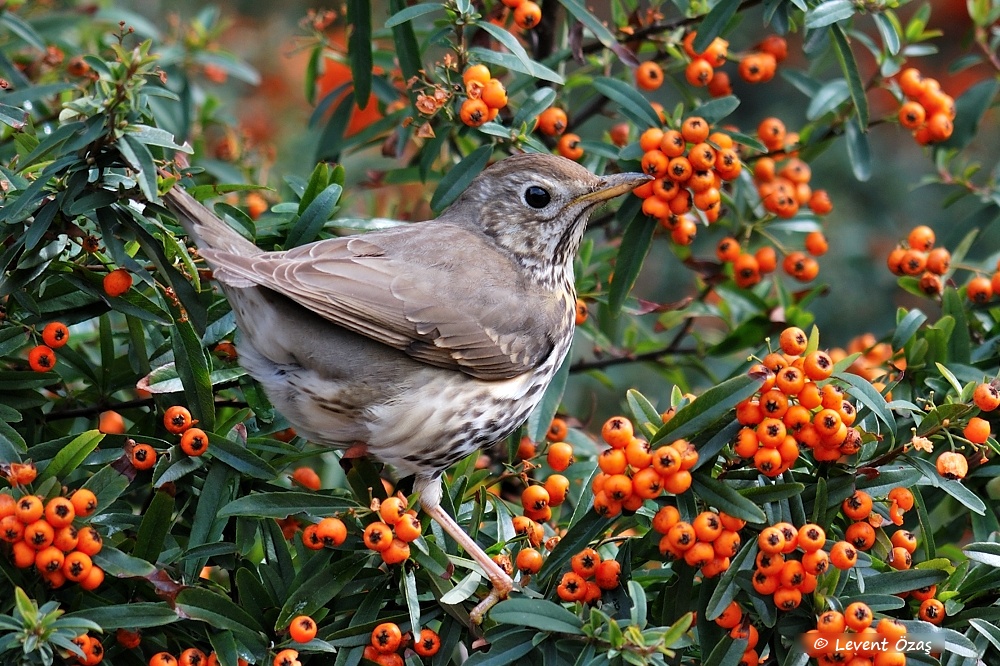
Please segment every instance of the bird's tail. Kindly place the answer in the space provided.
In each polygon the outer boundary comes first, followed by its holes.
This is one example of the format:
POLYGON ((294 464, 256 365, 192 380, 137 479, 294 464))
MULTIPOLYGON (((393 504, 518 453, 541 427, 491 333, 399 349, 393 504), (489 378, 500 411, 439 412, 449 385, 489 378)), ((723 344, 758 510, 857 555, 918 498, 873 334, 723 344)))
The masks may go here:
POLYGON ((227 224, 208 208, 199 202, 179 185, 175 185, 163 197, 167 205, 175 214, 188 235, 192 237, 200 250, 213 250, 240 256, 251 256, 263 252, 227 224))

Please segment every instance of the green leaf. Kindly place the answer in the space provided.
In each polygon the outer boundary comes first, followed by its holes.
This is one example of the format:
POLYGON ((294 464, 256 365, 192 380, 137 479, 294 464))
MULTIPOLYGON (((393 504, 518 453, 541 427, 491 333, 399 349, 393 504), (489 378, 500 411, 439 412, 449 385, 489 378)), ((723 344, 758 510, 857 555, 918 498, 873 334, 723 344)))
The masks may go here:
POLYGON ((132 603, 97 606, 83 610, 67 613, 63 618, 77 618, 93 621, 107 631, 123 628, 135 629, 161 626, 175 622, 181 618, 166 602, 130 602, 132 603))
POLYGON ((478 27, 488 33, 495 39, 515 57, 528 72, 532 69, 533 62, 528 54, 517 39, 507 30, 488 21, 480 21, 478 20, 473 23, 478 27))
POLYGON ((865 577, 865 595, 890 595, 905 592, 939 583, 945 580, 948 576, 947 572, 939 570, 929 570, 912 569, 908 570, 880 573, 865 577))
POLYGON ((974 561, 989 565, 995 568, 1000 568, 1000 543, 986 542, 976 542, 968 544, 962 550, 968 558, 974 561))
POLYGON ((109 575, 119 577, 149 577, 157 571, 156 567, 144 560, 129 555, 105 543, 100 552, 93 556, 93 562, 99 566, 109 575))
POLYGON ((301 614, 312 615, 323 607, 341 591, 364 568, 365 560, 360 558, 348 564, 342 564, 336 567, 325 566, 314 576, 294 590, 285 602, 278 616, 276 626, 286 626, 293 617, 301 614))
POLYGON ((631 120, 641 127, 660 127, 662 123, 659 116, 646 99, 631 85, 621 80, 607 77, 596 77, 591 84, 596 91, 616 104, 621 112, 631 120))
POLYGON ((486 144, 476 149, 462 160, 459 164, 452 166, 448 172, 442 177, 429 204, 435 212, 439 212, 455 201, 465 190, 476 176, 480 174, 487 164, 492 156, 494 148, 492 144, 486 144))
POLYGON ((899 51, 901 43, 899 34, 896 25, 890 17, 883 13, 873 13, 873 18, 882 40, 888 52, 892 55, 896 55, 899 51))
POLYGON ((210 375, 210 366, 199 336, 195 331, 190 321, 182 318, 175 318, 174 324, 169 330, 177 370, 183 384, 189 407, 194 417, 201 422, 201 427, 208 431, 213 428, 215 419, 214 398, 210 375))
POLYGON ((582 622, 578 616, 556 603, 542 599, 515 598, 503 601, 496 605, 489 613, 489 618, 500 624, 511 624, 521 626, 529 626, 540 631, 550 631, 577 635, 581 634, 582 622))
POLYGON ((558 571, 575 555, 590 544, 595 538, 610 526, 611 520, 599 515, 594 510, 587 510, 580 520, 569 529, 546 559, 538 576, 544 578, 558 571))
MULTIPOLYGON (((524 124, 533 120, 543 111, 551 106, 556 99, 557 95, 555 90, 549 87, 544 87, 537 90, 518 108, 517 112, 511 121, 511 127, 518 128, 524 124)), ((504 131, 509 134, 509 129, 504 131)))
POLYGON ((347 22, 350 27, 350 33, 348 39, 348 58, 351 70, 357 108, 364 109, 368 105, 371 95, 373 62, 372 53, 372 32, 371 9, 369 0, 347 0, 347 22))
POLYGON ((976 618, 970 618, 968 621, 970 626, 982 635, 998 650, 1000 650, 1000 629, 992 623, 982 619, 976 618))
POLYGON ((355 501, 341 497, 333 497, 323 494, 288 491, 256 493, 237 498, 223 507, 219 512, 219 517, 248 516, 279 519, 301 513, 318 516, 325 516, 359 507, 355 501))
POLYGON ((713 620, 719 617, 739 592, 739 588, 735 581, 737 575, 748 558, 752 561, 756 554, 758 548, 756 538, 745 543, 737 555, 732 558, 729 568, 724 572, 707 604, 705 613, 708 620, 713 620))
POLYGON ((172 494, 161 490, 156 490, 151 501, 144 511, 132 553, 133 556, 155 564, 162 550, 164 542, 172 524, 172 516, 174 509, 174 498, 172 494))
POLYGON ((651 437, 662 424, 663 420, 660 414, 648 399, 635 389, 629 389, 626 393, 626 397, 633 419, 634 423, 638 425, 638 429, 644 437, 651 437))
MULTIPOLYGON (((413 77, 418 75, 422 58, 412 25, 408 21, 397 25, 391 26, 394 45, 398 62, 403 76, 403 80, 409 80, 413 77)), ((406 9, 406 0, 389 0, 389 8, 395 15, 406 9)))
POLYGON ((94 493, 97 499, 98 505, 96 511, 89 517, 92 519, 107 511, 118 497, 127 489, 130 481, 126 475, 119 471, 112 465, 107 465, 99 470, 84 483, 83 487, 94 493))
POLYGON ((91 430, 80 434, 59 451, 53 459, 37 477, 37 482, 41 483, 50 478, 60 479, 68 475, 78 467, 91 452, 95 450, 105 436, 97 430, 91 430))
POLYGON ((956 112, 952 136, 946 141, 940 145, 945 148, 962 149, 971 143, 977 135, 980 122, 1000 92, 1000 82, 995 78, 989 78, 972 86, 967 90, 955 101, 956 112))
POLYGON ((277 475, 276 469, 245 447, 226 438, 209 433, 210 446, 209 450, 213 458, 224 463, 243 475, 265 480, 273 480, 277 475))
POLYGON ((843 372, 833 376, 849 385, 847 392, 859 400, 875 414, 887 427, 889 431, 887 435, 892 436, 896 429, 895 419, 884 397, 878 390, 873 387, 869 381, 862 377, 851 373, 843 372))
POLYGON ((558 410, 568 381, 571 362, 571 354, 568 354, 546 389, 542 399, 529 416, 527 423, 527 432, 530 439, 535 442, 540 442, 545 439, 549 428, 558 410))
POLYGON ((327 186, 308 206, 305 211, 296 221, 289 232, 285 245, 286 249, 306 244, 315 240, 320 232, 333 216, 342 192, 342 187, 338 184, 334 183, 327 186))
POLYGON ((858 182, 865 182, 870 179, 873 168, 873 161, 868 135, 859 128, 856 117, 852 117, 845 123, 845 133, 846 143, 853 173, 858 182))
POLYGON ((851 17, 856 11, 856 4, 851 0, 829 0, 814 7, 807 12, 805 18, 805 26, 810 29, 813 29, 833 24, 851 17))
POLYGON ((153 202, 158 200, 157 178, 156 166, 152 155, 147 146, 143 143, 133 134, 126 134, 120 138, 118 146, 123 156, 128 161, 135 171, 140 189, 147 200, 153 202))
POLYGON ((246 612, 227 597, 205 588, 197 587, 188 587, 181 590, 176 597, 176 608, 190 618, 207 622, 212 627, 231 630, 240 637, 250 632, 262 632, 263 630, 258 620, 246 612))
POLYGON ((756 392, 764 382, 763 378, 740 374, 717 385, 701 394, 691 403, 682 408, 668 421, 661 427, 650 441, 651 446, 669 437, 672 440, 691 437, 704 430, 727 414, 741 401, 756 392))
POLYGON ((400 11, 396 12, 385 22, 384 27, 389 28, 393 28, 425 15, 441 11, 444 8, 438 4, 431 4, 421 5, 417 4, 406 8, 400 11))
POLYGON ((735 15, 740 5, 740 0, 719 0, 697 26, 697 34, 692 45, 693 50, 697 53, 703 53, 715 38, 719 36, 735 15))
POLYGON ((603 45, 609 49, 615 49, 618 44, 617 40, 613 34, 600 19, 587 9, 583 2, 579 0, 558 0, 564 6, 571 15, 593 33, 594 37, 603 45))
POLYGON ((696 495, 712 506, 732 516, 757 524, 763 524, 767 518, 764 512, 752 501, 743 496, 731 486, 706 474, 698 473, 693 476, 692 487, 696 495))
POLYGON ((624 231, 615 264, 615 273, 609 289, 608 304, 609 313, 613 318, 618 316, 624 303, 637 279, 645 258, 652 244, 653 234, 657 226, 657 221, 639 212, 631 221, 624 231))
POLYGON ((489 649, 484 652, 475 652, 464 662, 464 666, 508 666, 518 663, 518 659, 532 651, 535 647, 534 641, 536 634, 535 629, 518 629, 489 635, 489 649))
MULTIPOLYGON (((913 309, 905 313, 901 320, 897 315, 898 321, 891 345, 894 350, 902 349, 913 337, 922 324, 927 320, 927 316, 918 309, 913 309)), ((900 312, 904 312, 901 308, 900 312)))
POLYGON ((805 488, 804 484, 796 482, 794 483, 778 483, 746 488, 742 488, 738 490, 739 494, 759 505, 763 505, 771 502, 778 501, 801 495, 805 488))
POLYGON ((713 648, 708 656, 702 664, 704 666, 727 666, 731 664, 738 664, 748 645, 748 638, 733 639, 729 634, 723 636, 722 640, 717 644, 713 648))
MULTIPOLYGON (((538 63, 531 60, 526 68, 522 60, 511 54, 488 50, 481 47, 474 47, 468 50, 475 60, 485 63, 496 65, 509 70, 527 74, 537 79, 561 85, 565 83, 564 78, 558 73, 538 63)), ((401 26, 399 29, 407 26, 401 26)))
POLYGON ((962 298, 954 287, 947 287, 942 294, 942 315, 954 317, 955 323, 955 330, 948 338, 948 362, 968 364, 971 358, 971 345, 969 325, 966 315, 965 306, 962 298))
POLYGON ((702 104, 694 109, 686 115, 696 115, 702 117, 710 124, 714 125, 728 116, 740 105, 740 100, 736 97, 731 95, 724 97, 716 98, 702 104))
MULTIPOLYGON (((867 132, 869 120, 869 108, 864 86, 858 68, 857 64, 843 28, 836 24, 832 24, 829 29, 836 54, 848 84, 855 107, 855 116, 857 120, 857 130, 862 134, 867 132)), ((832 0, 836 2, 840 0, 832 0)))

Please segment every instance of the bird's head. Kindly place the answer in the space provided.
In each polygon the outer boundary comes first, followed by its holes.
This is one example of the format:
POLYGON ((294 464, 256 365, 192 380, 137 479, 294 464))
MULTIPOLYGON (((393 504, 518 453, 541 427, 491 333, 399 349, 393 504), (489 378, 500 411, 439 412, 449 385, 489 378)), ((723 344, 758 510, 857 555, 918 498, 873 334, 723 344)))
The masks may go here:
POLYGON ((477 229, 491 238, 501 247, 511 253, 515 260, 537 277, 551 275, 553 267, 570 269, 581 242, 587 221, 592 211, 603 202, 630 191, 651 178, 643 173, 625 173, 599 177, 573 161, 549 154, 530 153, 511 156, 492 165, 476 177, 466 190, 442 216, 443 220, 477 229))

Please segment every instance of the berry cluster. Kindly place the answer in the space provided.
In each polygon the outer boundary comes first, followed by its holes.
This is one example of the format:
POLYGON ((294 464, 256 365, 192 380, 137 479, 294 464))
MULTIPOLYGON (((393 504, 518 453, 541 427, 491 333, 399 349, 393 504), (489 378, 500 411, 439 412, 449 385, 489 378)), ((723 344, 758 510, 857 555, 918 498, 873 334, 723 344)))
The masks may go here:
POLYGON ((730 630, 730 636, 734 639, 747 639, 747 648, 738 663, 739 666, 759 666, 759 655, 756 649, 759 639, 759 632, 751 623, 749 615, 745 613, 740 605, 734 599, 714 621, 721 628, 730 630))
MULTIPOLYGON (((700 53, 695 51, 693 45, 697 35, 696 31, 691 31, 684 38, 682 42, 683 49, 690 59, 685 69, 685 78, 690 85, 697 87, 708 87, 715 78, 715 69, 725 64, 728 56, 729 42, 719 37, 714 38, 710 44, 700 53)), ((728 85, 728 75, 724 84, 728 85)), ((715 95, 710 87, 710 94, 715 95)))
MULTIPOLYGON (((904 666, 907 662, 905 653, 897 649, 898 641, 906 635, 908 629, 899 619, 884 616, 876 623, 872 609, 863 602, 855 602, 848 605, 843 611, 829 610, 820 614, 816 620, 816 627, 806 633, 804 642, 809 656, 815 658, 822 666, 857 662, 876 666, 904 666), (816 640, 823 637, 833 637, 845 633, 852 634, 850 641, 816 640)), ((920 615, 920 619, 937 624, 943 619, 943 604, 935 599, 929 599, 933 603, 926 605, 927 612, 920 615), (936 614, 940 605, 941 615, 936 614)))
POLYGON ((932 229, 925 225, 919 225, 909 232, 905 244, 901 243, 888 254, 887 266, 894 275, 919 277, 919 289, 929 296, 939 295, 942 290, 942 277, 949 271, 951 260, 951 254, 945 247, 934 248, 936 238, 932 229))
POLYGON ((744 55, 740 60, 738 70, 740 77, 748 83, 762 83, 770 81, 776 73, 777 65, 787 57, 787 43, 785 39, 777 35, 769 35, 757 45, 755 50, 744 55))
POLYGON ((71 642, 82 651, 83 656, 73 654, 72 656, 76 659, 76 663, 85 666, 95 666, 103 661, 104 655, 104 646, 98 637, 87 634, 83 634, 73 638, 71 642))
POLYGON ((683 493, 690 488, 692 481, 690 470, 697 464, 699 457, 696 448, 688 440, 680 439, 651 451, 645 440, 634 436, 633 426, 630 420, 620 415, 609 419, 602 427, 602 438, 611 447, 598 454, 598 465, 601 471, 593 478, 594 508, 599 514, 609 517, 618 516, 623 510, 636 511, 645 500, 658 498, 663 491, 676 495, 683 493))
POLYGON ((618 586, 621 566, 617 560, 603 560, 598 552, 593 548, 587 547, 571 558, 571 570, 564 573, 557 587, 557 595, 562 601, 592 604, 600 600, 603 591, 614 589, 618 586))
POLYGON ((807 206, 817 215, 825 215, 832 211, 832 204, 825 190, 813 190, 810 185, 811 169, 807 163, 797 157, 797 152, 793 149, 799 140, 797 134, 789 133, 781 120, 775 117, 767 117, 758 124, 757 133, 758 137, 768 150, 769 154, 758 157, 754 165, 754 179, 762 204, 766 211, 782 218, 789 218, 798 214, 801 206, 807 206))
POLYGON ((950 137, 954 129, 953 124, 956 113, 954 98, 940 90, 940 84, 936 79, 922 76, 917 69, 912 67, 903 70, 898 77, 898 84, 907 101, 903 102, 898 113, 898 118, 901 125, 913 132, 913 137, 918 144, 923 145, 945 141, 950 137))
POLYGON ((74 522, 92 515, 97 507, 97 499, 92 491, 81 487, 68 497, 59 496, 48 500, 32 494, 26 494, 16 500, 11 494, 0 493, 0 541, 10 544, 10 554, 16 568, 26 569, 34 566, 51 588, 59 588, 68 581, 78 583, 84 590, 96 590, 104 580, 104 571, 92 562, 92 557, 101 551, 103 543, 100 533, 90 525, 76 526, 74 522))
POLYGON ((847 399, 844 390, 834 383, 828 383, 820 387, 818 382, 829 378, 833 371, 833 361, 828 353, 818 350, 806 353, 808 338, 798 327, 787 327, 780 335, 781 352, 772 352, 750 370, 765 374, 766 380, 757 393, 737 405, 737 419, 744 426, 737 435, 733 450, 738 456, 752 461, 755 468, 764 475, 774 477, 791 468, 797 459, 803 446, 811 450, 817 462, 830 462, 859 451, 862 440, 861 433, 852 426, 857 415, 855 404, 847 399))
MULTIPOLYGON (((169 433, 181 436, 179 443, 180 447, 185 454, 192 457, 197 457, 202 455, 208 450, 209 442, 208 434, 202 429, 193 427, 196 422, 188 409, 182 406, 175 405, 166 409, 163 416, 164 427, 169 433)), ((144 443, 137 443, 130 439, 126 444, 126 452, 132 465, 138 470, 148 470, 155 466, 158 459, 159 453, 152 445, 144 443)))
POLYGON ((723 182, 734 180, 743 168, 732 137, 722 132, 713 132, 709 123, 702 117, 690 116, 675 129, 648 128, 640 137, 640 147, 644 152, 641 162, 642 170, 655 179, 636 188, 633 193, 644 199, 642 207, 644 213, 659 220, 660 224, 671 231, 672 240, 681 245, 689 245, 694 239, 697 229, 694 221, 685 215, 693 208, 698 209, 709 223, 717 221, 721 210, 721 189, 723 182))
MULTIPOLYGON (((218 666, 219 660, 215 651, 208 654, 196 647, 185 648, 176 658, 171 652, 162 651, 155 654, 148 660, 148 666, 218 666)), ((248 662, 240 657, 238 661, 238 666, 248 666, 248 662)), ((134 633, 135 637, 133 648, 139 644, 138 635, 134 633)), ((118 639, 121 644, 122 640, 120 633, 118 639)))
MULTIPOLYGON (((410 647, 420 657, 432 657, 440 650, 441 642, 439 635, 432 629, 425 627, 421 629, 418 639, 410 646, 410 634, 404 635, 398 625, 392 622, 386 622, 376 626, 371 633, 369 645, 364 647, 363 658, 382 666, 403 666, 404 660, 399 651, 410 647)), ((287 666, 276 661, 274 666, 287 666)))
POLYGON ((744 521, 721 512, 705 511, 698 514, 691 522, 681 521, 679 511, 673 506, 668 505, 662 507, 654 516, 651 527, 662 536, 659 543, 660 553, 676 560, 683 559, 689 566, 700 569, 705 578, 712 578, 729 569, 731 559, 739 550, 741 542, 739 531, 746 525, 744 521))
POLYGON ((56 361, 56 356, 54 350, 62 347, 68 342, 70 334, 66 325, 60 322, 51 322, 43 328, 42 335, 43 344, 37 345, 28 351, 28 359, 30 368, 36 372, 48 372, 54 369, 56 361))
POLYGON ((467 97, 462 103, 459 110, 459 116, 463 123, 471 127, 478 127, 496 118, 500 109, 507 105, 508 99, 506 89, 501 81, 492 77, 490 71, 485 65, 477 64, 467 68, 463 74, 463 81, 467 97))
POLYGON ((363 540, 366 547, 378 553, 386 564, 399 564, 410 557, 410 543, 421 536, 422 527, 416 511, 408 510, 406 501, 398 496, 392 496, 372 507, 378 511, 381 520, 369 524, 364 530, 363 540))
POLYGON ((304 529, 301 536, 303 544, 311 550, 320 550, 326 547, 336 547, 342 545, 347 539, 347 528, 343 521, 336 517, 327 517, 322 519, 317 523, 311 524, 304 529))
POLYGON ((797 529, 792 524, 783 522, 765 528, 759 533, 757 541, 759 550, 751 580, 755 591, 762 595, 772 596, 777 609, 791 611, 800 605, 803 594, 811 594, 817 585, 817 577, 827 571, 831 563, 839 569, 848 569, 856 563, 857 552, 845 542, 839 542, 832 547, 829 553, 824 549, 826 538, 824 530, 817 524, 807 524, 797 529), (802 550, 800 559, 790 559, 785 557, 802 550))

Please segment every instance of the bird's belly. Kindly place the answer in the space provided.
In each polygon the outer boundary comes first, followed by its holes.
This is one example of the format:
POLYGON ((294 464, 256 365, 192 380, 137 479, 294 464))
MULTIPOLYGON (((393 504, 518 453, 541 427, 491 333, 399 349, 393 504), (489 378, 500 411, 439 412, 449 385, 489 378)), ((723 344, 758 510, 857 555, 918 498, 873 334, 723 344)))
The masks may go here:
POLYGON ((274 405, 304 437, 316 443, 344 449, 357 442, 364 442, 371 456, 394 467, 401 476, 445 469, 473 452, 505 438, 524 422, 541 398, 554 372, 554 358, 538 370, 504 381, 482 381, 454 371, 428 367, 401 376, 395 381, 384 378, 331 379, 295 364, 276 364, 247 346, 240 352, 241 363, 262 386, 274 405))

